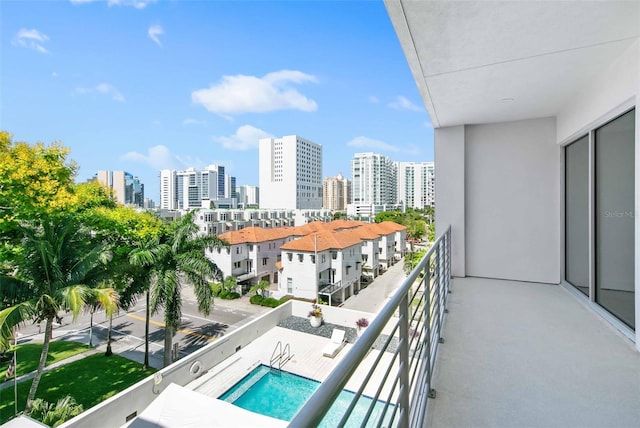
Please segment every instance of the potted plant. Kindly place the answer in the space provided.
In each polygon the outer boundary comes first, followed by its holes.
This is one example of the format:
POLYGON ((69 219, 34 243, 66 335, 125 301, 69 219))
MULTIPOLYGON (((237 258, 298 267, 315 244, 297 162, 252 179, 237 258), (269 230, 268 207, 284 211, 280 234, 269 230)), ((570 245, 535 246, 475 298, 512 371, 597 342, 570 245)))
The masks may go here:
POLYGON ((321 307, 317 304, 317 300, 313 299, 315 300, 312 303, 312 308, 309 312, 308 314, 308 318, 310 318, 310 323, 312 327, 318 327, 322 324, 323 316, 321 307))
POLYGON ((369 325, 369 320, 365 318, 361 318, 356 321, 357 331, 358 336, 361 336, 369 325))

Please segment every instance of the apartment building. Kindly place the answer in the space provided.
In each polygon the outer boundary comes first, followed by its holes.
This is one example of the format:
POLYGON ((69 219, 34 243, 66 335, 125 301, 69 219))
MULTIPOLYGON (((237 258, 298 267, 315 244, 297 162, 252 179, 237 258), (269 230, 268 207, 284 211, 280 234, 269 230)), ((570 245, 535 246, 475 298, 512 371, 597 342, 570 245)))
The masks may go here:
POLYGON ((434 207, 435 203, 435 167, 433 162, 396 162, 398 191, 397 192, 398 203, 407 208, 422 209, 428 206, 434 207))
POLYGON ((304 298, 314 299, 320 296, 331 304, 343 301, 359 290, 362 267, 361 239, 350 229, 337 231, 324 229, 288 242, 281 247, 281 274, 282 280, 279 284, 278 289, 279 295, 291 295, 304 298))
MULTIPOLYGON (((230 244, 229 248, 217 248, 207 251, 207 255, 222 271, 224 276, 233 275, 246 290, 253 284, 263 279, 278 285, 273 294, 279 297, 289 294, 297 297, 314 298, 319 294, 334 302, 344 300, 360 289, 360 276, 364 273, 375 277, 384 269, 396 262, 405 252, 406 227, 389 222, 370 224, 355 221, 337 220, 329 222, 317 221, 294 227, 281 227, 270 229, 254 226, 222 233, 218 236, 230 244)), ((195 219, 205 217, 214 213, 203 209, 195 219)))
POLYGON ((238 208, 258 208, 260 203, 259 192, 259 187, 255 186, 246 185, 236 186, 236 193, 238 201, 238 208))
POLYGON ((323 208, 335 211, 345 211, 351 199, 351 181, 342 176, 342 174, 339 174, 335 177, 326 177, 323 184, 323 208))
POLYGON ((230 275, 236 277, 240 285, 245 284, 243 291, 247 291, 251 284, 264 280, 272 284, 278 284, 278 270, 275 264, 280 261, 280 248, 287 242, 293 238, 287 228, 264 229, 260 227, 248 227, 240 230, 223 233, 218 237, 229 243, 229 247, 220 247, 205 251, 206 255, 214 262, 223 273, 225 277, 230 275))
POLYGON ((160 171, 160 208, 171 210, 187 210, 199 208, 208 208, 221 205, 232 208, 236 208, 236 202, 232 197, 231 189, 235 187, 235 178, 225 174, 225 167, 221 165, 210 165, 201 171, 191 168, 180 171, 168 169, 160 171))
POLYGON ((143 207, 145 198, 144 195, 144 185, 139 178, 134 176, 128 172, 124 171, 117 171, 101 170, 93 177, 100 183, 112 189, 114 195, 116 199, 120 204, 139 207, 143 207))
POLYGON ((292 135, 279 138, 268 138, 259 140, 259 185, 261 192, 260 207, 270 209, 320 209, 322 205, 322 146, 309 140, 296 135, 292 135))

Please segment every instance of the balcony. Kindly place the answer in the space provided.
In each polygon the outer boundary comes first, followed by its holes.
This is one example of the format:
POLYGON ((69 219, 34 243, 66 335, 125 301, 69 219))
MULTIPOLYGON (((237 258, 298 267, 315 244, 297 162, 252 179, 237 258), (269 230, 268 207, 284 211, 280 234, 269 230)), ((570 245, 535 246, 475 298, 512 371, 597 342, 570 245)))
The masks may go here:
MULTIPOLYGON (((355 371, 367 367, 371 374, 385 372, 385 378, 377 383, 376 398, 385 403, 387 414, 380 419, 357 420, 365 426, 384 422, 385 426, 416 427, 487 426, 581 426, 637 426, 640 416, 637 400, 640 395, 640 355, 630 340, 561 285, 474 278, 458 278, 450 281, 450 236, 448 231, 440 238, 381 311, 365 333, 290 423, 292 427, 313 425, 320 421, 345 383, 355 371), (384 327, 394 331, 399 342, 384 349, 394 355, 391 362, 365 362, 368 350, 384 327)), ((352 415, 347 409, 342 422, 363 416, 352 415)), ((360 392, 369 385, 364 381, 360 392)))
POLYGON ((640 420, 640 356, 631 342, 561 286, 544 284, 473 278, 456 278, 453 282, 448 304, 449 311, 442 335, 446 340, 440 347, 432 383, 437 393, 436 399, 429 401, 427 426, 582 426, 636 426, 640 420))

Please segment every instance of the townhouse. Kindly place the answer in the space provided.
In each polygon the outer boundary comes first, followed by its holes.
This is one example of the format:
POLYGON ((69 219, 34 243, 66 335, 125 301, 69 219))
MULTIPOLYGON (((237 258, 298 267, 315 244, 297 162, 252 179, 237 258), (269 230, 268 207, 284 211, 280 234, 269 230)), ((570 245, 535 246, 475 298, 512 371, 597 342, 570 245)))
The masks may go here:
POLYGON ((342 302, 359 290, 362 270, 362 242, 356 231, 349 229, 337 231, 327 228, 290 241, 282 246, 281 281, 278 287, 278 295, 292 295, 297 297, 313 299, 319 296, 324 298, 329 304, 342 302))
POLYGON ((244 293, 259 280, 265 280, 276 286, 272 288, 274 296, 279 297, 286 295, 313 299, 319 295, 332 302, 341 302, 359 291, 363 272, 372 277, 378 276, 382 268, 387 268, 404 254, 406 227, 390 222, 371 224, 355 221, 337 220, 330 222, 315 221, 298 227, 283 227, 268 229, 254 226, 224 233, 218 236, 229 243, 229 247, 214 248, 206 251, 207 256, 218 266, 225 276, 235 276, 244 293))

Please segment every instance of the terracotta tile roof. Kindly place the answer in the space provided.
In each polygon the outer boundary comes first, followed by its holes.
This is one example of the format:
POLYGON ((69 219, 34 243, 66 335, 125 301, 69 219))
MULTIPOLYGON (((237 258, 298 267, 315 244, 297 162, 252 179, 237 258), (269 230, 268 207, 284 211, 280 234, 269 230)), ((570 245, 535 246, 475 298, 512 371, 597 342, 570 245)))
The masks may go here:
POLYGON ((257 243, 271 241, 286 238, 292 236, 291 231, 292 228, 272 228, 249 227, 236 231, 230 231, 217 236, 232 245, 244 243, 257 243))
POLYGON ((382 234, 378 229, 375 224, 364 224, 364 225, 350 230, 362 239, 370 240, 379 238, 382 234))
POLYGON ((326 230, 310 234, 298 239, 288 242, 281 247, 282 250, 290 250, 307 252, 324 251, 330 249, 343 249, 361 243, 361 239, 350 230, 342 231, 334 231, 326 230))
MULTIPOLYGON (((319 251, 321 240, 324 249, 330 248, 334 249, 345 248, 364 239, 375 239, 381 235, 388 235, 396 231, 406 229, 406 227, 389 221, 378 223, 366 223, 358 221, 336 220, 330 222, 315 221, 298 227, 285 227, 271 228, 249 227, 236 231, 230 231, 217 236, 232 245, 239 244, 259 243, 294 237, 301 237, 291 242, 296 242, 318 233, 318 241, 319 251), (336 238, 331 238, 332 235, 340 235, 336 238)), ((300 251, 313 251, 315 238, 311 238, 311 250, 298 249, 300 251)), ((309 248, 308 240, 300 244, 302 248, 309 248)))
POLYGON ((279 270, 282 270, 283 266, 282 267, 282 263, 281 261, 277 261, 275 265, 277 266, 275 267, 279 270))

